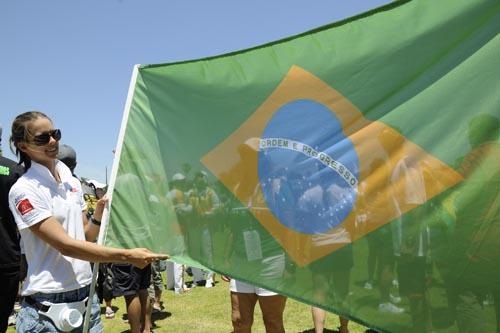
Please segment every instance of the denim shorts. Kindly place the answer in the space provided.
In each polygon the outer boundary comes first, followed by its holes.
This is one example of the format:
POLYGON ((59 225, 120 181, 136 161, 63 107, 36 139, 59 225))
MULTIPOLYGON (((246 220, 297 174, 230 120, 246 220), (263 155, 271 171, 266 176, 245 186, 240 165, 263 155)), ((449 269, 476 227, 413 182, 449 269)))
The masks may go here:
MULTIPOLYGON (((16 328, 16 332, 25 333, 23 332, 38 333, 44 332, 51 333, 55 333, 60 332, 48 317, 39 314, 37 309, 25 301, 23 301, 19 312, 17 316, 16 328)), ((89 294, 89 285, 72 291, 57 293, 36 293, 29 296, 38 302, 47 301, 53 303, 67 303, 80 301, 86 298, 89 294)), ((103 332, 103 325, 100 319, 100 305, 96 294, 94 293, 92 302, 90 323, 89 324, 89 333, 99 333, 103 332)), ((70 332, 74 333, 78 333, 83 331, 83 324, 78 328, 70 332)))

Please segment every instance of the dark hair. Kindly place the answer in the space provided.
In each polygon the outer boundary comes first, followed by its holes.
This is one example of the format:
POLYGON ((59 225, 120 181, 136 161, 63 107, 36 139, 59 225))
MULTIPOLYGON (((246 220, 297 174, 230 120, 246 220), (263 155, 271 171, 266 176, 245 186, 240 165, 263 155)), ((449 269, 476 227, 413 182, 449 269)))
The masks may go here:
POLYGON ((49 117, 43 113, 38 111, 28 111, 17 116, 13 122, 11 129, 10 146, 11 150, 19 159, 19 164, 24 164, 25 170, 28 170, 31 165, 31 160, 29 156, 18 148, 17 144, 21 142, 26 142, 29 134, 28 128, 28 124, 33 121, 39 118, 45 118, 51 121, 49 117))

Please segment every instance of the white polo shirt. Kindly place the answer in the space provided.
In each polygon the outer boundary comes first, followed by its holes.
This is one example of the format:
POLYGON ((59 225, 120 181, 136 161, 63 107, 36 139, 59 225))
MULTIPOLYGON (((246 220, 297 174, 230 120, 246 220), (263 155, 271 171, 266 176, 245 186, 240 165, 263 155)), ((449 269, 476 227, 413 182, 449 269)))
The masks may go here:
POLYGON ((37 292, 48 293, 54 293, 73 290, 80 288, 91 283, 92 276, 89 262, 65 256, 32 233, 29 227, 34 225, 52 216, 60 223, 70 237, 79 240, 85 240, 82 218, 82 212, 86 207, 80 182, 71 173, 68 167, 60 161, 56 161, 56 168, 62 183, 58 183, 46 167, 34 162, 29 169, 12 187, 9 194, 9 205, 21 234, 28 265, 27 279, 23 285, 22 295, 29 295, 37 292))

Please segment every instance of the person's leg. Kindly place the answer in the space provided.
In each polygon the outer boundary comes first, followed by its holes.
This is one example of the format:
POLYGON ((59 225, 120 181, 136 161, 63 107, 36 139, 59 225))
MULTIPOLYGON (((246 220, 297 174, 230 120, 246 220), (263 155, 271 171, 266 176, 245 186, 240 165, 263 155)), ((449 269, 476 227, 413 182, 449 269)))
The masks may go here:
POLYGON ((143 323, 147 324, 144 319, 146 314, 146 306, 142 304, 144 301, 144 290, 145 292, 147 301, 147 290, 151 282, 151 264, 142 269, 133 266, 128 268, 129 274, 126 275, 128 284, 126 297, 127 311, 129 322, 131 329, 131 333, 142 333, 141 324, 143 323))
POLYGON ((175 281, 174 276, 175 276, 174 271, 174 263, 170 261, 167 261, 166 266, 166 289, 169 290, 174 289, 175 284, 174 281, 175 281))
MULTIPOLYGON (((182 284, 183 291, 190 291, 191 289, 186 284, 186 282, 184 278, 184 274, 186 271, 186 266, 184 265, 180 265, 180 269, 181 273, 180 273, 182 284)), ((190 271, 191 273, 191 270, 190 271)), ((192 276, 192 273, 191 274, 192 276)))
POLYGON ((432 332, 432 326, 430 322, 430 313, 426 298, 424 294, 420 293, 409 294, 410 313, 412 317, 413 326, 414 332, 432 332))
MULTIPOLYGON (((381 297, 379 305, 379 311, 383 312, 398 313, 403 313, 404 309, 395 305, 401 301, 401 298, 396 296, 391 295, 390 290, 391 290, 394 276, 394 271, 395 261, 391 260, 395 258, 388 254, 378 260, 381 266, 379 289, 381 297), (390 261, 386 259, 391 258, 390 261)), ((399 290, 401 296, 407 294, 407 285, 406 281, 399 284, 399 290)), ((401 279, 402 273, 403 271, 405 275, 409 275, 405 270, 406 266, 399 262, 398 263, 398 275, 401 279)))
POLYGON ((161 309, 161 303, 160 305, 162 291, 163 287, 163 279, 157 262, 154 263, 156 264, 151 265, 151 276, 152 276, 151 280, 153 287, 153 291, 152 295, 151 300, 153 303, 153 309, 160 311, 161 309))
POLYGON ((101 314, 100 303, 98 297, 94 294, 92 302, 91 311, 91 315, 89 323, 89 333, 101 333, 105 330, 101 321, 101 314))
MULTIPOLYGON (((333 277, 335 297, 338 300, 339 304, 345 304, 347 298, 349 293, 350 273, 350 267, 346 267, 346 269, 333 272, 333 277)), ((348 324, 349 320, 339 315, 339 320, 340 324, 339 329, 339 333, 348 333, 348 324)), ((376 261, 380 264, 379 260, 376 261)))
POLYGON ((154 291, 154 308, 161 310, 161 302, 162 290, 159 288, 155 288, 154 291))
MULTIPOLYGON (((155 289, 152 283, 147 289, 147 290, 149 301, 151 305, 151 314, 155 311, 161 311, 161 307, 157 308, 155 308, 155 289)), ((142 303, 141 305, 141 310, 143 310, 142 303)), ((142 319, 142 323, 144 323, 144 319, 142 319)), ((144 328, 144 325, 143 326, 144 328)))
POLYGON ((130 295, 124 296, 125 298, 127 310, 127 314, 130 327, 131 333, 141 333, 141 304, 139 296, 136 294, 134 295, 130 295))
POLYGON ((369 235, 367 236, 368 244, 368 256, 367 263, 368 275, 368 279, 365 284, 365 288, 368 289, 372 289, 374 284, 375 278, 376 267, 379 249, 377 245, 376 238, 375 240, 376 235, 369 235))
POLYGON ((111 309, 112 305, 112 298, 108 299, 105 299, 105 303, 106 307, 110 307, 111 309))
POLYGON ((320 308, 312 306, 311 309, 312 316, 315 332, 316 333, 323 333, 325 324, 326 312, 326 311, 320 308))
MULTIPOLYGON (((392 283, 394 278, 395 258, 393 254, 392 244, 380 242, 380 248, 378 252, 378 274, 380 298, 381 298, 380 303, 382 304, 386 304, 391 302, 390 291, 392 287, 392 283)), ((386 242, 390 241, 388 239, 386 242)))
POLYGON ((455 305, 456 307, 456 319, 459 332, 463 333, 484 332, 486 320, 483 306, 479 295, 472 291, 465 289, 468 286, 463 286, 464 289, 457 290, 455 305))
POLYGON ((139 299, 140 299, 141 313, 141 320, 142 332, 146 333, 150 333, 152 328, 151 318, 152 310, 152 303, 148 293, 148 289, 142 289, 138 291, 139 299))
POLYGON ((206 288, 210 288, 214 286, 214 272, 210 271, 207 271, 206 274, 206 281, 205 286, 206 288))
POLYGON ((8 324, 8 318, 12 313, 14 306, 15 300, 17 295, 19 283, 19 267, 14 269, 5 269, 0 271, 0 313, 0 332, 4 332, 7 328, 8 324))
POLYGON ((407 295, 409 300, 410 310, 410 315, 412 316, 413 328, 414 332, 432 332, 432 325, 430 307, 427 294, 428 294, 426 283, 426 257, 410 257, 405 259, 408 265, 406 271, 409 276, 404 276, 403 279, 406 279, 407 295))
POLYGON ((272 296, 258 296, 259 304, 261 308, 263 317, 264 324, 266 328, 266 333, 284 333, 285 331, 283 321, 283 314, 287 298, 281 295, 276 295, 272 296))
POLYGON ((253 322, 254 314, 254 310, 257 299, 257 295, 253 293, 245 293, 231 292, 230 296, 231 298, 231 306, 232 312, 231 316, 234 333, 251 333, 251 329, 253 322))
POLYGON ((109 319, 114 318, 115 314, 112 308, 113 290, 114 279, 113 278, 113 272, 110 264, 100 264, 100 268, 103 273, 104 277, 103 282, 103 296, 106 308, 105 309, 105 318, 109 319))
POLYGON ((188 290, 184 283, 183 275, 184 273, 184 269, 182 264, 174 263, 174 270, 173 268, 174 274, 174 289, 177 294, 181 293, 188 290))
POLYGON ((348 333, 348 326, 349 320, 341 316, 339 316, 340 325, 339 329, 339 333, 348 333))
POLYGON ((111 298, 103 300, 105 301, 106 308, 105 311, 105 318, 110 319, 114 318, 115 314, 114 310, 112 308, 112 298, 111 298))
POLYGON ((386 303, 390 302, 390 291, 393 278, 393 270, 392 265, 388 264, 384 264, 384 265, 380 267, 379 274, 378 283, 381 299, 380 303, 386 303))
POLYGON ((151 283, 153 277, 152 274, 152 266, 151 264, 141 269, 135 268, 137 273, 138 279, 138 294, 140 299, 141 307, 141 316, 142 332, 150 333, 152 326, 151 320, 152 308, 152 299, 154 299, 154 288, 151 283), (153 289, 151 293, 153 297, 149 297, 149 289, 153 289))

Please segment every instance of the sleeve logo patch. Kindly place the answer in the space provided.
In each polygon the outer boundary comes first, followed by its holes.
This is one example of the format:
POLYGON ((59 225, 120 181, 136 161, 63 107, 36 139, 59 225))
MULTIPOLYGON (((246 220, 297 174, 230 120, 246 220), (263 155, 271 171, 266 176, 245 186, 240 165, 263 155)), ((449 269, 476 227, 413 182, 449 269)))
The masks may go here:
POLYGON ((11 175, 10 174, 10 169, 9 167, 0 165, 0 175, 7 176, 11 175))
POLYGON ((21 214, 23 216, 33 210, 33 207, 28 198, 22 200, 17 204, 17 208, 18 210, 21 214))

